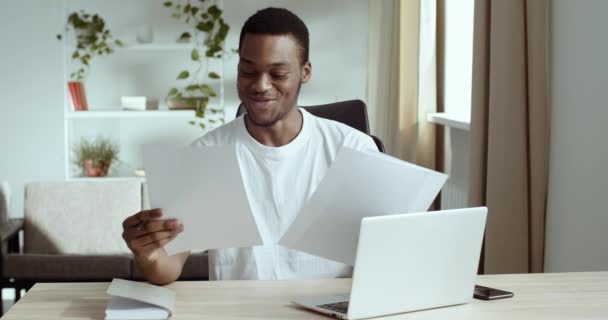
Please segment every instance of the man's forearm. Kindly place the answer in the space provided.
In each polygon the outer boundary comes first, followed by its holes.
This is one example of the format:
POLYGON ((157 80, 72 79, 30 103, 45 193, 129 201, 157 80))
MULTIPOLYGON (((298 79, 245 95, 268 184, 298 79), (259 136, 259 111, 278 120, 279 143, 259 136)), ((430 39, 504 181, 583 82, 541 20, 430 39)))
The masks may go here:
POLYGON ((178 279, 181 273, 184 264, 189 255, 189 252, 185 252, 170 256, 164 252, 156 261, 149 263, 136 260, 136 262, 147 280, 151 283, 159 285, 162 285, 170 283, 178 279))

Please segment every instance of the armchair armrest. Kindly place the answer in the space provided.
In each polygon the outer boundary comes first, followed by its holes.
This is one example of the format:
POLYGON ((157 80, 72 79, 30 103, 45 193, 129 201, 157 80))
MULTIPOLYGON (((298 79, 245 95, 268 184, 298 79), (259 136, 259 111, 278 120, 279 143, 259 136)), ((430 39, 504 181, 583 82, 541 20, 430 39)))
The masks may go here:
POLYGON ((2 251, 3 254, 9 252, 19 252, 19 243, 18 236, 19 232, 23 229, 24 223, 24 219, 11 218, 4 223, 0 223, 0 239, 2 251))

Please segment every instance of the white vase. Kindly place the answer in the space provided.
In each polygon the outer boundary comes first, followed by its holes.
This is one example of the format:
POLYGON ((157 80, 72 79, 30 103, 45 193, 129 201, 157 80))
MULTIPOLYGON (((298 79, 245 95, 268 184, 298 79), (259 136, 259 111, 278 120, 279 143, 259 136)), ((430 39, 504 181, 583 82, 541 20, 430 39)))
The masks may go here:
POLYGON ((153 42, 153 38, 154 38, 152 26, 148 24, 144 24, 140 26, 139 26, 137 30, 136 39, 137 42, 141 44, 145 44, 153 42))

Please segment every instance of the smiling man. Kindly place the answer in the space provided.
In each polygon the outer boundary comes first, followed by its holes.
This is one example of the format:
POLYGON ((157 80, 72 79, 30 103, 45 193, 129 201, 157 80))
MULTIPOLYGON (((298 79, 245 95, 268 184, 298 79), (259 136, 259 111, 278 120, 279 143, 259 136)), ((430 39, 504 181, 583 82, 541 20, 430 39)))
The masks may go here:
MULTIPOLYGON (((245 187, 251 208, 265 245, 256 247, 209 250, 209 276, 211 280, 322 278, 350 276, 353 269, 342 264, 282 247, 277 244, 306 201, 311 196, 340 150, 344 146, 360 150, 377 150, 373 140, 367 135, 338 122, 315 117, 303 109, 296 107, 301 86, 311 79, 312 67, 309 57, 309 38, 308 29, 301 19, 286 9, 268 8, 256 13, 246 21, 240 33, 237 91, 247 113, 210 132, 194 142, 193 146, 235 145, 245 187)), ((123 237, 147 279, 153 283, 162 284, 172 282, 179 277, 188 253, 169 256, 162 247, 177 236, 186 227, 176 220, 152 220, 162 216, 162 209, 143 210, 123 222, 123 237)))

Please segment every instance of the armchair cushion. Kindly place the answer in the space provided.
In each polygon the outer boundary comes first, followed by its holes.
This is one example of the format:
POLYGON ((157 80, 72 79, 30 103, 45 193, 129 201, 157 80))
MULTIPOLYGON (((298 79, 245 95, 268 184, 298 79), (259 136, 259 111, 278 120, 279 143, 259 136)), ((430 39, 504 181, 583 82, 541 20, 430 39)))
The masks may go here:
POLYGON ((9 254, 4 256, 2 268, 4 277, 22 280, 43 281, 108 281, 108 279, 117 278, 129 279, 131 275, 131 255, 67 255, 45 254, 9 254))
POLYGON ((122 221, 128 216, 140 211, 142 203, 141 184, 138 180, 125 180, 123 181, 78 181, 38 183, 33 183, 26 186, 25 201, 24 252, 35 254, 90 254, 94 255, 115 254, 126 254, 130 252, 122 238, 122 221))

